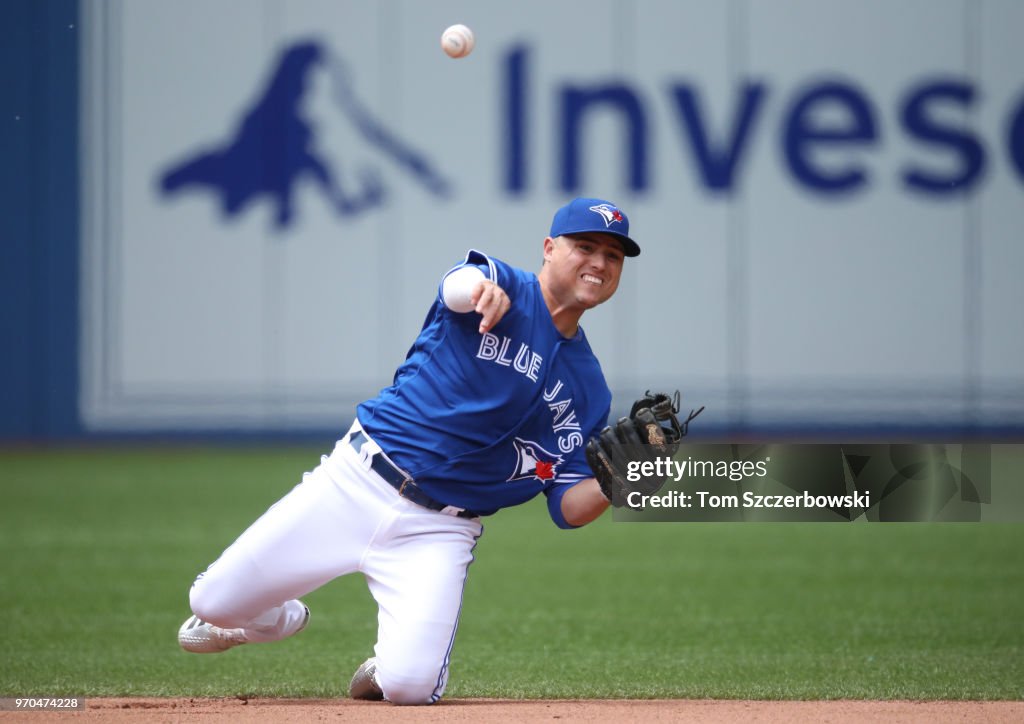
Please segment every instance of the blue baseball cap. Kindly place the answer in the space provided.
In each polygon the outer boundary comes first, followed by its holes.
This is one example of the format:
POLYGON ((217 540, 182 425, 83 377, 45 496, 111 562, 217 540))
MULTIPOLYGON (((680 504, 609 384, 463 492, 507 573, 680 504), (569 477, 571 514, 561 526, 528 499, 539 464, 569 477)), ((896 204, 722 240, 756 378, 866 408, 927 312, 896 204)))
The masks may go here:
POLYGON ((590 232, 607 234, 618 238, 622 243, 625 256, 634 257, 640 255, 640 248, 636 242, 629 237, 629 219, 615 204, 605 200, 594 198, 575 198, 555 213, 550 232, 550 237, 568 236, 590 232))

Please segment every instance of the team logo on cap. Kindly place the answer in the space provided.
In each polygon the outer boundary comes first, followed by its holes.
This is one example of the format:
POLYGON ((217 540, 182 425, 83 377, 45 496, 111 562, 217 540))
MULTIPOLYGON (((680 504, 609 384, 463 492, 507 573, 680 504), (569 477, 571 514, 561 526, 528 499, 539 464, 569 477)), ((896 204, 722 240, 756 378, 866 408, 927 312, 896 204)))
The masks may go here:
POLYGON ((605 203, 589 207, 589 210, 599 214, 603 217, 607 229, 612 223, 622 222, 624 218, 621 212, 615 207, 605 203))
POLYGON ((556 477, 558 468, 563 462, 562 456, 552 454, 535 442, 515 438, 513 444, 517 454, 517 462, 515 470, 506 482, 533 478, 543 483, 556 477))

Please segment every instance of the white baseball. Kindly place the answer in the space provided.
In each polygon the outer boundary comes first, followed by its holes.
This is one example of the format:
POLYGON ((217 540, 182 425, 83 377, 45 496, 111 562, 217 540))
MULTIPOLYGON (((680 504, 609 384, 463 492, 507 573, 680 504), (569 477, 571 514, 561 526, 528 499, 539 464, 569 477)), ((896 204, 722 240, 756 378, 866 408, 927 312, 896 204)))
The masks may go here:
POLYGON ((469 55, 473 50, 475 43, 474 35, 471 29, 465 25, 461 24, 456 24, 447 28, 443 33, 441 37, 441 47, 447 55, 453 58, 460 58, 469 55))

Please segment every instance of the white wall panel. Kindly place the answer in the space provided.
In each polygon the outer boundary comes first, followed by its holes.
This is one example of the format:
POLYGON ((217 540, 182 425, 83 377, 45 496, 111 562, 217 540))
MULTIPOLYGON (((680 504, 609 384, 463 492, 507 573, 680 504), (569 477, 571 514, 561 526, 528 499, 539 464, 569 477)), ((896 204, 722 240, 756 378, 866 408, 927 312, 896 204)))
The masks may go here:
MULTIPOLYGON (((882 422, 910 425, 1024 424, 1024 334, 1020 324, 1024 174, 1010 160, 1008 119, 1024 105, 1024 55, 1014 33, 1024 20, 1021 4, 1004 0, 701 2, 601 0, 522 1, 513 8, 466 0, 350 2, 319 0, 83 1, 82 415, 89 429, 342 428, 353 405, 385 385, 417 332, 442 273, 472 246, 536 271, 552 212, 571 195, 605 196, 626 209, 644 254, 628 261, 617 299, 585 316, 584 325, 621 406, 646 387, 682 387, 715 427, 834 426, 882 422), (168 171, 202 153, 226 151, 265 92, 282 57, 307 42, 323 55, 308 71, 294 109, 308 132, 305 143, 283 151, 284 134, 268 126, 232 158, 252 164, 257 145, 319 161, 338 187, 355 194, 373 177, 382 199, 359 213, 344 214, 309 170, 289 184, 292 216, 286 225, 275 224, 278 197, 263 190, 232 215, 225 214, 219 190, 194 184, 167 196, 159 184, 168 171), (876 125, 874 139, 807 150, 802 158, 824 172, 860 167, 866 181, 848 194, 823 193, 797 176, 785 134, 797 100, 828 82, 841 82, 858 92, 876 125), (630 126, 611 105, 587 113, 579 127, 578 185, 564 190, 564 103, 568 93, 615 86, 634 98, 645 125, 646 171, 638 186, 629 175, 630 126), (698 123, 710 154, 721 160, 735 129, 744 90, 762 92, 730 183, 710 184, 691 132, 698 123), (963 148, 949 133, 978 138, 985 156, 978 182, 957 192, 913 190, 903 178, 909 168, 949 177, 964 166, 963 148), (964 85, 974 95, 969 103, 930 101, 922 121, 948 136, 935 142, 908 127, 903 115, 909 94, 943 80, 964 85), (444 194, 360 129, 338 98, 347 88, 366 119, 448 187, 444 194), (521 57, 521 186, 509 188, 511 57, 521 57), (469 24, 478 36, 474 54, 454 62, 439 50, 440 32, 455 21, 469 24), (697 121, 682 112, 683 97, 694 99, 697 121)), ((819 108, 815 123, 835 129, 850 119, 835 105, 819 108)))

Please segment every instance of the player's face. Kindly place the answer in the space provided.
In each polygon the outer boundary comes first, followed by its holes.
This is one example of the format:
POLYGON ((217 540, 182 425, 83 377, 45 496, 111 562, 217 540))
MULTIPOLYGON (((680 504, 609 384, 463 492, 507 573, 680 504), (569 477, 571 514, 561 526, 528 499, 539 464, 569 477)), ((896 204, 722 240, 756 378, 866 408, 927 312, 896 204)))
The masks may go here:
POLYGON ((604 302, 614 294, 619 283, 624 257, 621 243, 613 236, 597 233, 588 233, 579 235, 559 237, 545 241, 545 260, 550 266, 548 273, 549 288, 558 297, 561 304, 588 309, 604 302))

